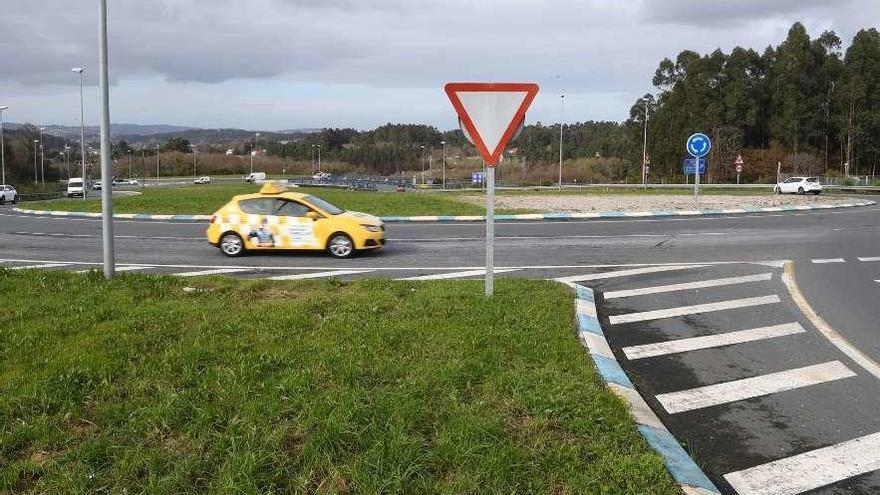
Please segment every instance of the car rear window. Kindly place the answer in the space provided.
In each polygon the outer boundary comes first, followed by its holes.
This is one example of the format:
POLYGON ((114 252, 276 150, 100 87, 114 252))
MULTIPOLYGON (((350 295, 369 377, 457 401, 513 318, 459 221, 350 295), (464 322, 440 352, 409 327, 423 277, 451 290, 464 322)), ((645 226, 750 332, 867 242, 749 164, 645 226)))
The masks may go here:
POLYGON ((67 185, 70 187, 81 187, 82 185, 82 181, 72 181, 67 185))
POLYGON ((812 177, 806 179, 807 182, 819 182, 818 178, 812 177))

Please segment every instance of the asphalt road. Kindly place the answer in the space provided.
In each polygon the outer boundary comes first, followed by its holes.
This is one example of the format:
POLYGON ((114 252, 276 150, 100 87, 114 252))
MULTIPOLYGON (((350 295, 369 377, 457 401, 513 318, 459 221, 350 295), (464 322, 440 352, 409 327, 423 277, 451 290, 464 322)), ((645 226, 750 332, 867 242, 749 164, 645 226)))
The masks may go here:
MULTIPOLYGON (((724 492, 750 495, 778 493, 851 494, 880 493, 880 435, 880 376, 870 368, 880 357, 880 206, 826 211, 691 218, 619 219, 566 222, 499 223, 496 227, 496 266, 506 271, 498 275, 558 278, 597 289, 600 315, 612 350, 649 404, 724 492), (782 260, 791 260, 796 287, 826 325, 842 337, 835 342, 806 311, 783 278, 782 260), (733 339, 708 346, 702 337, 733 339)), ((203 224, 116 221, 118 263, 137 270, 170 273, 196 273, 227 270, 232 276, 305 278, 326 276, 479 277, 484 255, 483 224, 389 224, 387 248, 340 262, 319 254, 258 254, 230 260, 206 243, 203 224)), ((100 264, 100 220, 20 216, 0 206, 0 261, 10 267, 55 264, 58 269, 83 270, 100 264)))

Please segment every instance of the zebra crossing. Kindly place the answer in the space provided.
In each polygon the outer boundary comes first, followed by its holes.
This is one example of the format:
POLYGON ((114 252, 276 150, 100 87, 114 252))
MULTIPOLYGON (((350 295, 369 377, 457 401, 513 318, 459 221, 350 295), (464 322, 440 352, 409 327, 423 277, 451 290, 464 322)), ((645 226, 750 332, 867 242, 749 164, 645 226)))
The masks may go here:
MULTIPOLYGON (((605 337, 601 344, 616 358, 644 401, 678 439, 688 445, 699 463, 722 492, 741 495, 868 493, 880 492, 880 423, 873 412, 880 405, 878 384, 866 367, 834 347, 796 310, 782 280, 781 270, 757 266, 715 266, 648 272, 615 277, 613 271, 591 280, 605 337), (828 433, 825 422, 844 415, 852 422, 828 433), (796 430, 802 436, 793 441, 788 430, 796 430), (855 396, 859 412, 851 410, 855 396)), ((603 349, 590 341, 591 353, 603 349)))

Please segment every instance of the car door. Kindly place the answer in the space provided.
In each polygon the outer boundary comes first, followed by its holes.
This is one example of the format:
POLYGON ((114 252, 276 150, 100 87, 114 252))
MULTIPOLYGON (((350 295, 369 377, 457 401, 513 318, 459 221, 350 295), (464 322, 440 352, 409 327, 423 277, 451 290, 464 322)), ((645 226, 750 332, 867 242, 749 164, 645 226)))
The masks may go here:
POLYGON ((795 180, 795 178, 787 178, 782 184, 781 189, 783 193, 790 193, 795 191, 797 189, 793 189, 793 184, 795 180))
POLYGON ((280 246, 289 249, 323 249, 324 240, 322 219, 317 219, 307 216, 313 209, 306 205, 293 199, 283 199, 278 211, 280 232, 278 241, 280 246))
POLYGON ((239 207, 244 216, 239 223, 239 233, 248 249, 257 250, 269 250, 282 247, 279 242, 281 231, 279 224, 279 217, 277 213, 283 201, 277 198, 253 198, 239 201, 239 207))

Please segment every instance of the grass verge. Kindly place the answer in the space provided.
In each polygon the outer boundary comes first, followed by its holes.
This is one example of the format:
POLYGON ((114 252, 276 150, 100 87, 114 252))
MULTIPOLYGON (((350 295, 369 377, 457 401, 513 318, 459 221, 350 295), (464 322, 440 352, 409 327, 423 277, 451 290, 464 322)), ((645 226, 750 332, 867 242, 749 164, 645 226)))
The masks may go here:
POLYGON ((226 279, 179 280, 170 277, 123 275, 108 283, 97 274, 79 275, 56 272, 0 270, 0 463, 0 492, 65 493, 515 493, 670 494, 679 493, 660 460, 638 435, 623 404, 602 385, 575 336, 570 291, 550 282, 501 279, 494 300, 482 298, 480 282, 409 283, 378 280, 280 283, 226 279))
MULTIPOLYGON (((341 189, 300 187, 294 191, 315 195, 348 210, 361 211, 381 216, 442 215, 479 215, 484 213, 484 208, 461 201, 454 195, 427 193, 412 193, 350 191, 341 189)), ((179 214, 212 214, 235 195, 258 192, 260 186, 248 185, 211 185, 209 186, 173 188, 145 188, 142 195, 114 198, 114 213, 179 214)), ((67 199, 22 204, 23 208, 50 210, 100 212, 102 207, 99 198, 85 200, 67 199)), ((517 213, 521 211, 505 210, 498 213, 517 213)))

